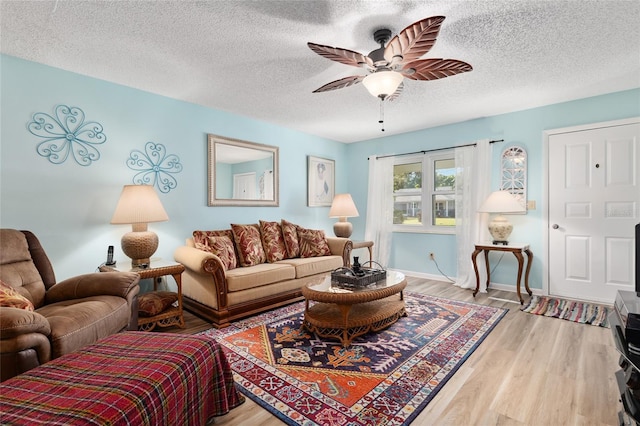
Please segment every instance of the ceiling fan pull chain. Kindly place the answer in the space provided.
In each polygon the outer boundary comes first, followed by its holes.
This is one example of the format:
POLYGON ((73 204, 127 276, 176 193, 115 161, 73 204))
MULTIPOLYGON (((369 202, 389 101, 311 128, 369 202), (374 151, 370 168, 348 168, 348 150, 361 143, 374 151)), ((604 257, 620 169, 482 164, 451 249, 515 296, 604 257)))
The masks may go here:
POLYGON ((379 122, 381 126, 381 131, 383 132, 385 131, 384 126, 384 98, 382 97, 380 97, 380 117, 379 122))

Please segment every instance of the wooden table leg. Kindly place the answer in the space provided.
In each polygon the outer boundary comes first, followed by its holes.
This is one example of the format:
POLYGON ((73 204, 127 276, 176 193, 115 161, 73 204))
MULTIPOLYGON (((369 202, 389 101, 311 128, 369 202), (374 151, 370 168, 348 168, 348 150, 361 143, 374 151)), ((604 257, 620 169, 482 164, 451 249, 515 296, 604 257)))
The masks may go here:
POLYGON ((527 263, 527 267, 525 273, 525 288, 530 297, 531 295, 532 297, 532 292, 529 287, 529 275, 533 259, 533 255, 531 251, 528 249, 524 251, 526 253, 528 258, 527 263))
POLYGON ((476 288, 474 292, 473 291, 473 296, 475 297, 479 290, 480 283, 479 279, 480 280, 476 261, 477 255, 483 250, 479 249, 476 249, 472 254, 471 258, 476 278, 476 288))
POLYGON ((521 295, 520 286, 523 268, 523 265, 524 259, 521 252, 514 252, 515 257, 518 259, 517 285, 517 295, 519 300, 522 305, 523 303, 523 299, 521 295))
POLYGON ((184 328, 185 326, 183 306, 182 299, 182 292, 181 273, 175 273, 177 274, 172 274, 173 277, 176 282, 178 293, 178 306, 180 315, 179 320, 179 327, 184 328))
POLYGON ((490 284, 490 279, 491 271, 490 273, 489 254, 489 250, 484 250, 485 263, 486 267, 487 279, 485 288, 488 292, 488 288, 490 284))

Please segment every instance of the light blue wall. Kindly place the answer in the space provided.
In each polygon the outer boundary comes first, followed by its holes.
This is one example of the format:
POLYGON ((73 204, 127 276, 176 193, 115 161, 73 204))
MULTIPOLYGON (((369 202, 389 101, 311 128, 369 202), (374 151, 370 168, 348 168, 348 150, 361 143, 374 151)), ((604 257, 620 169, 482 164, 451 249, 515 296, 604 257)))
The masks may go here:
MULTIPOLYGON (((169 153, 179 157, 184 169, 177 176, 178 188, 159 196, 170 218, 169 222, 153 223, 148 227, 159 235, 160 244, 156 256, 171 259, 174 250, 196 229, 213 229, 228 228, 230 223, 255 223, 259 220, 278 220, 284 218, 304 226, 332 231, 333 219, 328 218, 328 207, 306 207, 307 155, 334 159, 337 164, 345 164, 346 145, 270 124, 141 91, 3 55, 0 59, 1 114, 0 187, 0 227, 30 229, 39 237, 52 261, 58 280, 92 271, 106 258, 106 246, 115 245, 115 259, 126 259, 120 248, 120 238, 131 226, 109 224, 123 185, 132 183, 134 173, 124 164, 133 149, 144 151, 144 144, 149 141, 164 145, 169 153), (280 207, 207 207, 207 133, 280 147, 280 207), (36 144, 43 140, 27 132, 27 124, 36 112, 52 113, 57 104, 80 107, 88 118, 103 125, 108 140, 99 147, 101 158, 89 167, 81 167, 72 160, 56 166, 36 153, 36 144)), ((336 170, 336 192, 346 192, 346 175, 336 170)))
MULTIPOLYGON (((126 225, 109 225, 122 185, 131 183, 134 172, 124 164, 132 150, 143 150, 147 141, 163 144, 170 154, 178 155, 185 170, 177 174, 178 188, 160 196, 170 218, 168 222, 149 224, 161 239, 157 256, 171 258, 174 249, 196 229, 226 228, 231 223, 255 223, 258 219, 277 220, 284 218, 304 226, 319 228, 331 235, 334 219, 328 219, 328 207, 306 207, 307 154, 336 160, 336 193, 351 192, 361 216, 349 219, 354 225, 354 239, 362 239, 364 235, 367 197, 368 156, 453 146, 485 138, 506 140, 494 146, 493 189, 498 185, 498 158, 502 149, 513 144, 524 145, 529 157, 528 198, 537 202, 537 209, 523 216, 511 216, 514 227, 513 240, 529 241, 536 256, 542 253, 543 219, 543 130, 640 116, 640 89, 617 93, 346 145, 244 117, 174 100, 0 54, 0 226, 31 229, 38 235, 51 258, 59 279, 94 270, 105 259, 106 245, 115 245, 117 259, 124 259, 119 246, 121 235, 130 229, 126 225), (280 150, 280 207, 207 207, 207 170, 206 133, 278 146, 280 150), (59 104, 81 107, 90 119, 103 124, 107 142, 100 147, 101 159, 87 168, 70 161, 56 166, 36 153, 36 144, 41 140, 28 132, 26 127, 35 112, 53 113, 54 106, 59 104)), ((453 278, 456 274, 455 237, 448 235, 394 233, 390 267, 432 275, 440 274, 428 257, 428 252, 434 252, 442 271, 453 278)), ((492 278, 495 282, 514 284, 515 259, 505 256, 492 278)), ((541 288, 543 267, 539 256, 535 260, 531 275, 532 287, 541 288)), ((388 110, 387 127, 393 126, 393 116, 388 110)), ((424 114, 437 114, 435 108, 424 114)))
MULTIPOLYGON (((492 189, 499 189, 500 162, 499 158, 503 149, 516 144, 524 147, 528 155, 528 200, 536 200, 537 208, 524 215, 512 215, 508 217, 514 225, 511 241, 529 242, 535 257, 530 277, 531 288, 542 288, 543 265, 541 257, 543 250, 543 235, 547 230, 542 217, 542 210, 545 202, 543 184, 544 161, 543 154, 543 132, 547 130, 640 116, 640 89, 631 90, 528 110, 495 116, 352 144, 347 147, 347 156, 349 160, 348 187, 361 214, 358 218, 350 218, 354 226, 354 238, 363 238, 364 234, 367 193, 367 181, 368 157, 372 155, 394 154, 467 144, 480 139, 501 140, 505 142, 493 144, 493 167, 490 171, 492 178, 492 189)), ((442 271, 451 277, 456 277, 456 252, 455 235, 394 233, 390 263, 394 268, 432 275, 440 275, 435 264, 429 260, 428 253, 433 252, 442 271)), ((492 282, 515 285, 517 262, 514 256, 505 256, 492 276, 492 282)), ((500 253, 492 253, 490 262, 494 266, 500 253)), ((393 126, 393 117, 388 115, 386 121, 387 127, 393 126)), ((424 114, 437 114, 437 109, 430 109, 424 114)))

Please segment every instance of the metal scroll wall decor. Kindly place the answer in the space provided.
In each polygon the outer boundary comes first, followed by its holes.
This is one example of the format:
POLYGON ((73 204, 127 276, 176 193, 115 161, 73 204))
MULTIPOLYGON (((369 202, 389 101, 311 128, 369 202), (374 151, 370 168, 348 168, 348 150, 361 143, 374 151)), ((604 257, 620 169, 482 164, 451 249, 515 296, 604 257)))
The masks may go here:
POLYGON ((131 169, 138 172, 133 178, 133 183, 138 184, 151 185, 155 187, 162 193, 167 193, 177 187, 177 179, 172 175, 181 172, 183 168, 180 162, 179 157, 173 154, 167 155, 165 146, 161 144, 157 144, 153 142, 147 142, 145 145, 145 151, 132 150, 126 164, 131 169))
POLYGON ((526 213, 527 201, 527 156, 526 152, 522 147, 516 146, 507 147, 502 153, 501 158, 501 190, 507 190, 516 197, 523 207, 526 213))
POLYGON ((103 127, 100 123, 93 121, 85 121, 85 114, 81 108, 62 105, 57 105, 53 116, 43 112, 34 113, 32 121, 26 126, 31 134, 44 139, 37 146, 37 154, 47 158, 52 164, 62 164, 71 156, 80 166, 88 166, 100 158, 100 153, 96 146, 103 144, 107 139, 103 131, 103 127))

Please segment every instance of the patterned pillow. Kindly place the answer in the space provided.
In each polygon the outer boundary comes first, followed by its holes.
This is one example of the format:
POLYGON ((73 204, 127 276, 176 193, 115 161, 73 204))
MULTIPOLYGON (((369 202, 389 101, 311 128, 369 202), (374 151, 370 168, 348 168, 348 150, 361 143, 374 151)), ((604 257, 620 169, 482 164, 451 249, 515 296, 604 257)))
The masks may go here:
MULTIPOLYGON (((226 230, 204 231, 197 230, 193 232, 193 238, 195 247, 201 250, 207 251, 217 255, 220 257, 216 249, 212 248, 211 245, 210 237, 227 237, 232 243, 233 253, 235 260, 233 263, 230 259, 228 265, 235 264, 234 268, 239 264, 238 255, 233 244, 234 238, 233 234, 230 228, 226 230)), ((233 269, 228 267, 227 267, 227 269, 233 269)), ((223 259, 223 263, 226 263, 223 259)))
POLYGON ((0 306, 5 307, 11 307, 30 311, 34 311, 34 306, 32 302, 28 299, 20 294, 17 290, 5 283, 0 280, 0 306))
POLYGON ((260 233, 257 225, 245 225, 231 224, 233 235, 241 266, 251 266, 263 263, 266 261, 266 256, 262 245, 260 233))
POLYGON ((300 250, 298 238, 298 226, 283 219, 282 218, 281 223, 282 232, 287 253, 287 258, 296 258, 300 256, 300 250))
POLYGON ((143 317, 151 317, 161 313, 167 309, 178 300, 177 294, 173 292, 163 291, 155 291, 153 292, 143 294, 138 297, 139 310, 139 315, 143 317))
POLYGON ((299 228, 298 231, 298 237, 300 249, 300 257, 305 258, 329 255, 332 254, 326 240, 324 231, 299 228))
POLYGON ((285 246, 280 223, 276 222, 268 222, 260 220, 260 231, 262 239, 262 244, 265 251, 267 261, 271 263, 285 259, 287 256, 287 251, 285 246))
POLYGON ((208 245, 204 245, 200 243, 195 243, 196 248, 205 251, 209 252, 219 257, 227 271, 237 267, 237 259, 235 254, 234 245, 231 239, 226 236, 210 236, 208 239, 208 245))

